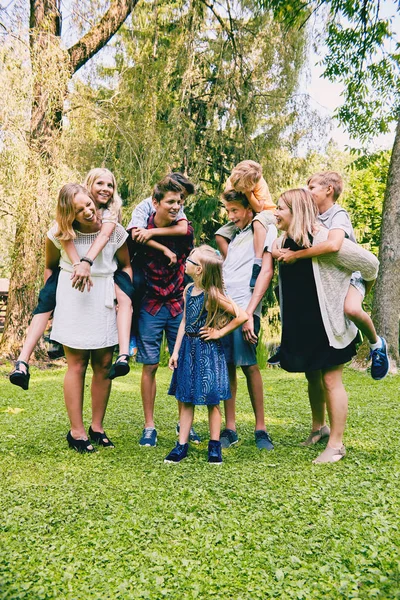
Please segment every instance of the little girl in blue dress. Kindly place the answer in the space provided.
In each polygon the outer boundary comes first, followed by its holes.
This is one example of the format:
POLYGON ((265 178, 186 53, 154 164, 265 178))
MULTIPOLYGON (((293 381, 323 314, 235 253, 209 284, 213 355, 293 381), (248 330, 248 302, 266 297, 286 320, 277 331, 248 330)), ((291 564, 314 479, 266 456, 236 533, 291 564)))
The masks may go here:
POLYGON ((219 406, 220 401, 231 399, 231 394, 226 360, 220 339, 247 321, 247 313, 226 297, 223 291, 222 274, 222 258, 212 247, 204 245, 193 250, 186 262, 186 272, 195 282, 187 286, 184 292, 184 312, 173 352, 168 365, 174 371, 169 391, 169 395, 174 395, 181 404, 179 441, 163 462, 177 463, 187 457, 189 433, 193 422, 195 405, 207 405, 209 415, 210 439, 208 449, 208 462, 218 464, 222 462, 221 445, 219 439, 220 435, 221 417, 219 406))

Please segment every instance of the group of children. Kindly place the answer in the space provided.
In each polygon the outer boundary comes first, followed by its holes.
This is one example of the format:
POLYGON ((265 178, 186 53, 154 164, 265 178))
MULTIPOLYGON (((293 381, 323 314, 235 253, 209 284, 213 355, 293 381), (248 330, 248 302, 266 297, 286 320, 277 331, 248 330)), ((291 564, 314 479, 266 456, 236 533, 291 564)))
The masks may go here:
POLYGON ((385 339, 378 336, 369 315, 361 308, 364 296, 377 276, 378 260, 357 244, 348 214, 336 202, 342 190, 342 178, 335 172, 316 173, 308 180, 308 188, 291 190, 282 194, 275 207, 258 163, 244 160, 234 168, 221 196, 230 222, 216 231, 217 250, 205 245, 193 249, 193 230, 184 213, 183 204, 195 187, 182 173, 171 173, 155 186, 153 194, 134 209, 129 227, 131 258, 128 251, 127 234, 121 225, 121 205, 114 176, 106 169, 92 169, 81 186, 67 183, 59 193, 55 224, 47 235, 45 281, 22 349, 9 380, 24 389, 29 389, 29 359, 53 312, 52 338, 64 346, 68 366, 64 384, 64 396, 71 427, 66 438, 70 447, 80 452, 95 452, 94 443, 107 447, 115 446, 104 432, 103 421, 111 388, 111 379, 129 373, 129 343, 132 321, 132 299, 137 326, 138 362, 143 363, 141 389, 145 423, 139 445, 155 447, 157 440, 154 416, 157 371, 163 332, 167 338, 173 374, 169 393, 178 399, 178 441, 164 461, 178 463, 187 456, 189 441, 201 441, 193 428, 194 406, 208 406, 210 433, 208 460, 215 465, 222 462, 222 450, 238 442, 235 419, 236 369, 242 367, 255 418, 255 442, 258 449, 273 450, 273 443, 265 427, 262 379, 256 356, 262 299, 273 277, 275 258, 279 265, 279 295, 282 325, 281 345, 273 361, 289 372, 305 372, 312 415, 311 433, 302 444, 309 447, 327 438, 327 447, 313 462, 336 462, 346 454, 342 441, 347 415, 347 397, 342 380, 343 365, 354 356, 358 328, 371 344, 372 378, 381 380, 390 371, 385 339), (86 435, 82 414, 85 373, 90 359, 93 367, 91 424, 86 435), (225 407, 225 427, 221 433, 220 401, 225 407), (113 348, 118 342, 120 354, 112 364, 113 348), (325 408, 329 413, 330 429, 325 422, 325 408), (284 233, 278 239, 277 228, 284 233))

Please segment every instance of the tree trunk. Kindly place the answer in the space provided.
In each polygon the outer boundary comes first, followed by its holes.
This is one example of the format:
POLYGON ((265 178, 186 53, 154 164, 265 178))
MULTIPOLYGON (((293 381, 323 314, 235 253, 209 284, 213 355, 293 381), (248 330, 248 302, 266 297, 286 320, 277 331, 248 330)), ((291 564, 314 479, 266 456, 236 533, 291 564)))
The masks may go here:
POLYGON ((376 286, 373 307, 373 318, 378 333, 386 338, 392 363, 392 372, 396 372, 399 365, 399 326, 400 304, 400 172, 400 119, 399 119, 390 163, 383 207, 380 250, 379 252, 380 268, 376 286))
POLYGON ((60 45, 61 25, 60 0, 30 0, 30 46, 33 77, 32 103, 29 142, 29 157, 25 185, 23 186, 17 211, 18 216, 5 325, 0 347, 0 356, 14 357, 18 352, 37 299, 38 283, 42 280, 45 236, 50 220, 55 199, 55 172, 59 163, 58 143, 62 120, 63 104, 67 94, 67 84, 72 75, 103 47, 116 32, 136 5, 138 0, 114 0, 99 22, 68 51, 62 50, 60 45))

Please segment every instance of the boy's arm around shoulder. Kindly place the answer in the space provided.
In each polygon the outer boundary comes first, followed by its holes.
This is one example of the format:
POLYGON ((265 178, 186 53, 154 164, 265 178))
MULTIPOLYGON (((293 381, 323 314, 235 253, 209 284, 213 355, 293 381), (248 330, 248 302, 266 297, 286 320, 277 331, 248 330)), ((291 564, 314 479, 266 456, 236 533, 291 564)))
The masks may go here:
POLYGON ((207 341, 219 339, 227 335, 245 323, 248 319, 247 313, 235 303, 224 295, 220 293, 218 295, 218 303, 220 308, 224 311, 232 315, 234 318, 228 322, 229 323, 220 329, 216 329, 212 327, 202 327, 200 330, 200 335, 203 340, 207 341))
POLYGON ((286 264, 292 264, 298 260, 303 259, 311 258, 337 252, 339 251, 345 238, 345 232, 341 229, 331 229, 329 231, 327 239, 323 241, 315 241, 314 245, 309 248, 303 249, 304 250, 293 251, 285 249, 281 250, 278 260, 286 264))
POLYGON ((276 206, 273 202, 269 189, 268 185, 264 177, 261 177, 259 181, 251 192, 245 193, 253 210, 258 213, 264 210, 270 210, 276 208, 276 206))

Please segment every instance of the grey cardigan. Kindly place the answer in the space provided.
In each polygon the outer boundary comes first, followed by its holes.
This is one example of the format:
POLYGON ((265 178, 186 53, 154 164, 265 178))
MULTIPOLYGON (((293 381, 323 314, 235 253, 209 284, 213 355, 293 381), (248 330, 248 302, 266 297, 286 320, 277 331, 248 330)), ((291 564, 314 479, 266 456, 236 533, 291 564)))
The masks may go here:
MULTIPOLYGON (((344 302, 349 288, 351 275, 356 271, 360 271, 363 279, 369 281, 376 279, 379 267, 379 261, 373 254, 348 239, 344 239, 343 243, 339 251, 312 258, 312 264, 320 309, 324 326, 330 345, 337 349, 342 349, 349 345, 357 335, 357 327, 344 315, 344 302)), ((314 246, 327 240, 329 230, 321 227, 315 235, 313 241, 314 246)), ((277 247, 281 248, 283 240, 283 235, 277 241, 277 247)), ((281 316, 282 314, 282 288, 280 282, 281 316)))

